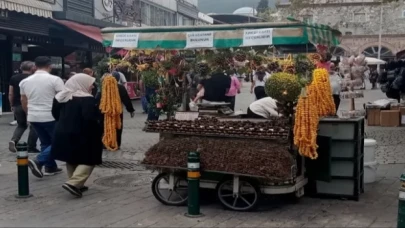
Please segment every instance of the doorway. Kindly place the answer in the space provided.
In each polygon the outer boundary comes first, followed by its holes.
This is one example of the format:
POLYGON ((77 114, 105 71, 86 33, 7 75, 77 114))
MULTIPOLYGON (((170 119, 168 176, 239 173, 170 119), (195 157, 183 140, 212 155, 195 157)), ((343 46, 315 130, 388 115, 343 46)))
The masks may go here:
POLYGON ((1 107, 3 112, 7 112, 11 111, 10 106, 10 104, 8 100, 9 82, 10 79, 13 73, 12 70, 12 43, 10 37, 0 35, 0 50, 2 50, 0 53, 0 92, 2 95, 2 103, 1 107))

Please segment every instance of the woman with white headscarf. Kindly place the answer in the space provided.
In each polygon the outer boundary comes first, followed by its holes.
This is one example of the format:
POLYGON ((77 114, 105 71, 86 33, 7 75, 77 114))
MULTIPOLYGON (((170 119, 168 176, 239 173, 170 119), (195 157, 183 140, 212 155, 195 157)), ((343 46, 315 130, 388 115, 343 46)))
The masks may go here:
POLYGON ((96 105, 96 100, 91 94, 92 89, 95 79, 89 75, 83 74, 76 74, 67 81, 63 90, 56 95, 54 101, 52 109, 52 114, 57 122, 55 132, 51 153, 54 159, 66 162, 67 171, 69 179, 62 187, 76 197, 82 197, 82 192, 88 190, 84 185, 86 181, 92 172, 95 166, 102 163, 102 130, 99 119, 100 115, 96 105))

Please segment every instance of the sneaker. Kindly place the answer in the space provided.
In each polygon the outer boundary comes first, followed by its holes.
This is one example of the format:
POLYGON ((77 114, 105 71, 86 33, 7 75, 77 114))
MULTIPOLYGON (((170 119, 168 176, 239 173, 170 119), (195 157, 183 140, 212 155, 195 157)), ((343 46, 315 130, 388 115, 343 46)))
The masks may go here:
POLYGON ((42 166, 38 163, 38 161, 30 159, 29 160, 28 165, 31 170, 32 174, 37 177, 40 178, 44 177, 43 176, 43 174, 41 170, 42 170, 42 166))
POLYGON ((62 188, 69 192, 71 194, 79 198, 83 197, 82 196, 82 192, 76 187, 72 185, 66 183, 62 185, 62 188))
POLYGON ((12 127, 13 126, 17 125, 17 121, 15 120, 9 123, 12 127))
POLYGON ((15 153, 17 152, 16 145, 15 147, 15 142, 14 141, 10 141, 9 144, 9 151, 15 153))
POLYGON ((51 176, 56 175, 62 172, 62 169, 57 167, 55 168, 49 168, 45 167, 44 177, 45 176, 51 176))

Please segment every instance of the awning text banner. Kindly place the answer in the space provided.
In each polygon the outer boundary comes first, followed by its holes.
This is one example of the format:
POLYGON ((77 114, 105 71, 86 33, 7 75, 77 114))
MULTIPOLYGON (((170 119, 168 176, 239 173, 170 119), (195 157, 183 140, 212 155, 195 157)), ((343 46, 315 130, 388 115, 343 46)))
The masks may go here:
POLYGON ((186 48, 212 48, 214 45, 214 32, 212 31, 206 31, 202 32, 187 32, 186 35, 187 36, 186 41, 186 48))
POLYGON ((257 46, 272 45, 273 43, 273 28, 267 28, 265 29, 254 29, 244 30, 243 41, 243 46, 257 46))
POLYGON ((120 48, 124 47, 131 48, 137 48, 138 46, 139 37, 139 33, 117 33, 115 34, 114 35, 114 39, 112 43, 112 47, 115 48, 120 48))

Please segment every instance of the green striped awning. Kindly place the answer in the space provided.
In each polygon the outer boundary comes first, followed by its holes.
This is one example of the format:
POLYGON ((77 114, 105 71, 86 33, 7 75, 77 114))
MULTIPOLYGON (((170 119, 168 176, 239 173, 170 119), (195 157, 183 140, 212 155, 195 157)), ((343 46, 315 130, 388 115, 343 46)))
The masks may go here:
MULTIPOLYGON (((321 44, 331 46, 335 46, 339 44, 340 32, 325 25, 304 23, 297 21, 292 22, 268 23, 255 23, 247 24, 225 25, 193 26, 161 27, 109 28, 102 29, 103 45, 107 47, 112 46, 113 41, 116 34, 138 34, 137 49, 182 49, 186 48, 187 40, 187 33, 192 32, 213 32, 213 48, 221 48, 242 47, 244 40, 244 30, 267 29, 272 28, 272 45, 291 45, 316 44, 321 44)), ((121 48, 131 48, 129 47, 121 47, 114 45, 114 47, 121 48)))

